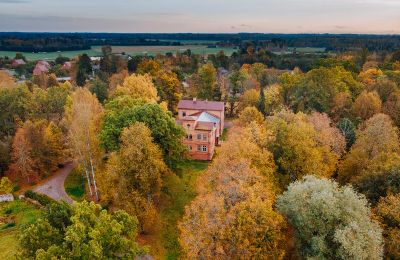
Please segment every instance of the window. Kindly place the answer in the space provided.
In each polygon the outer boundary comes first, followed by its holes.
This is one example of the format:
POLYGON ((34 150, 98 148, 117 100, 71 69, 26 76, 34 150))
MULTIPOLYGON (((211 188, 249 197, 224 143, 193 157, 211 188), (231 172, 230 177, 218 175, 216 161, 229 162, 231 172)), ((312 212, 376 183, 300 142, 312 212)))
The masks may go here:
POLYGON ((198 140, 202 140, 202 134, 197 134, 197 138, 198 140))
POLYGON ((207 146, 205 145, 202 146, 202 151, 205 152, 207 152, 207 146))
POLYGON ((183 118, 184 117, 186 116, 186 112, 184 110, 182 113, 183 118))
POLYGON ((192 151, 192 146, 190 144, 188 147, 189 151, 192 151))
POLYGON ((188 129, 190 128, 190 124, 188 124, 186 125, 188 129))
POLYGON ((192 134, 189 134, 188 139, 191 140, 192 140, 192 134))
POLYGON ((198 144, 197 147, 197 151, 201 151, 201 145, 198 144))
POLYGON ((203 134, 203 141, 207 141, 207 134, 203 134))

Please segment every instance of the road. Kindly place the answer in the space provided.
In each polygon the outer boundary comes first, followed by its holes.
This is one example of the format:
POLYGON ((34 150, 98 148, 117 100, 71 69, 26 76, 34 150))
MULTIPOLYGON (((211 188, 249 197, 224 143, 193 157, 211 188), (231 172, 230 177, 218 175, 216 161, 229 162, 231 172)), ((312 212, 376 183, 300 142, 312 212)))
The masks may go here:
POLYGON ((68 195, 65 191, 64 184, 65 180, 74 167, 73 163, 68 163, 63 168, 58 171, 50 178, 46 181, 40 184, 32 190, 38 193, 44 194, 54 199, 55 200, 59 201, 63 200, 71 204, 73 203, 73 201, 68 195))

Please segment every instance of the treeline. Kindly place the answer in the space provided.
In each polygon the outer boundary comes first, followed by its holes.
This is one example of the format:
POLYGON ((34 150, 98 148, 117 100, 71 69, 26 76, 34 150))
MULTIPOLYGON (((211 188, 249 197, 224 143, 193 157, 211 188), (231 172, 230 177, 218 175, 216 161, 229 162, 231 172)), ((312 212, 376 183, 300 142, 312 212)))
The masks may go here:
POLYGON ((167 46, 171 45, 176 46, 183 45, 182 41, 209 41, 221 46, 239 46, 246 42, 252 42, 258 45, 263 45, 267 46, 271 49, 285 49, 289 47, 324 47, 329 51, 340 52, 358 49, 366 48, 372 51, 386 51, 390 52, 400 48, 400 36, 394 35, 365 35, 343 34, 268 34, 250 33, 228 34, 206 34, 184 33, 169 34, 139 33, 19 33, 10 32, 6 33, 0 33, 0 50, 36 52, 40 51, 44 51, 48 52, 52 51, 83 50, 87 49, 94 45, 100 45, 135 46, 139 45, 148 46, 154 46, 156 45, 167 46))

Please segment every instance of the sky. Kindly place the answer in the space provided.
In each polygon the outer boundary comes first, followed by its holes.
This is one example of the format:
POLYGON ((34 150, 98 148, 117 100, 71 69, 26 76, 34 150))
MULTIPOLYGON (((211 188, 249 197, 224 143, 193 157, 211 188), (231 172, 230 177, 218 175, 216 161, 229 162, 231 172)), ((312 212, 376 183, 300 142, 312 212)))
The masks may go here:
POLYGON ((54 0, 0 0, 0 31, 50 32, 167 32, 229 33, 244 32, 277 33, 360 33, 383 34, 400 34, 400 0, 200 0, 54 0))

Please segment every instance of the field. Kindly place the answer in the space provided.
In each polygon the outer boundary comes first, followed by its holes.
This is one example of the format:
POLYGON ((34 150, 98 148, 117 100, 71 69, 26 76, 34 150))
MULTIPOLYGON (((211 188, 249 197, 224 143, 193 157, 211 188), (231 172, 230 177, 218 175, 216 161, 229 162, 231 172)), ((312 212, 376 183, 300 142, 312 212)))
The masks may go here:
POLYGON ((14 259, 14 255, 18 250, 18 237, 20 233, 21 228, 33 223, 42 215, 42 211, 34 206, 25 202, 17 200, 17 201, 5 203, 0 204, 0 259, 14 259))
POLYGON ((177 228, 177 221, 183 216, 184 208, 196 195, 195 184, 199 175, 205 171, 209 164, 208 162, 191 161, 182 164, 178 167, 177 174, 171 174, 164 179, 164 185, 162 189, 161 201, 162 207, 160 215, 160 226, 158 231, 154 235, 142 236, 140 240, 151 247, 150 254, 156 259, 180 259, 180 248, 178 240, 179 234, 177 228))
MULTIPOLYGON (((165 54, 169 52, 175 53, 178 51, 182 52, 188 49, 192 49, 192 53, 205 55, 210 54, 215 54, 222 50, 224 51, 226 55, 231 55, 235 51, 234 48, 208 48, 204 45, 199 45, 191 44, 193 45, 171 46, 112 46, 113 52, 119 53, 124 52, 127 54, 134 56, 135 55, 148 55, 152 56, 158 54, 165 54)), ((56 59, 59 55, 67 57, 72 58, 84 53, 88 54, 90 56, 97 56, 101 55, 101 46, 92 46, 90 50, 70 51, 55 52, 41 53, 30 53, 24 52, 23 55, 29 60, 52 60, 56 59)), ((8 57, 12 58, 15 56, 15 52, 7 51, 0 51, 0 57, 8 56, 8 57)))

